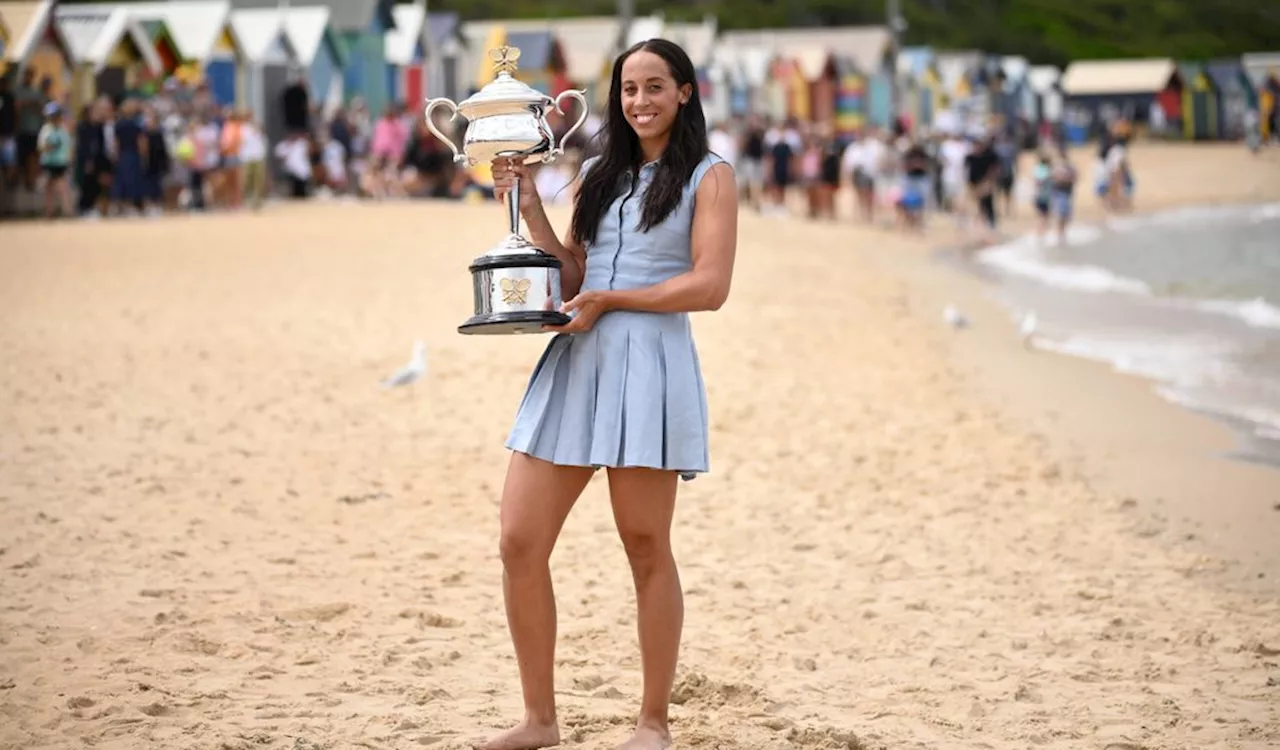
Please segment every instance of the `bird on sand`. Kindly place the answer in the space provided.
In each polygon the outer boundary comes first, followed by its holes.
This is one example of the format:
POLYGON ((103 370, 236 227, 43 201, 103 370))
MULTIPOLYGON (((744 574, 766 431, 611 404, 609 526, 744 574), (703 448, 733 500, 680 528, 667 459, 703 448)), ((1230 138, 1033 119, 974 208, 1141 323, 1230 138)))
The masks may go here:
POLYGON ((414 343, 410 361, 398 371, 382 381, 382 387, 391 388, 411 385, 426 375, 427 368, 426 349, 426 342, 419 340, 414 343))
POLYGON ((943 311, 943 320, 954 328, 964 328, 968 327, 969 323, 968 319, 952 304, 948 304, 943 311))
POLYGON ((1030 347, 1038 325, 1038 319, 1034 309, 1026 312, 1020 324, 1019 333, 1025 347, 1030 347))

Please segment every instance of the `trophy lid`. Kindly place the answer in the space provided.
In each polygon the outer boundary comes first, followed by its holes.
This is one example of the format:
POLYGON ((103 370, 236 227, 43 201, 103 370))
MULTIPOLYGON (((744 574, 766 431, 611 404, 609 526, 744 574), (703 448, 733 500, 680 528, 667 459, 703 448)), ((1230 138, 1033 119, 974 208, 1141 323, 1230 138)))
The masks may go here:
POLYGON ((504 45, 489 51, 489 57, 493 62, 496 75, 494 79, 459 105, 459 110, 469 106, 492 104, 541 102, 549 101, 549 97, 513 77, 520 54, 519 48, 504 45))

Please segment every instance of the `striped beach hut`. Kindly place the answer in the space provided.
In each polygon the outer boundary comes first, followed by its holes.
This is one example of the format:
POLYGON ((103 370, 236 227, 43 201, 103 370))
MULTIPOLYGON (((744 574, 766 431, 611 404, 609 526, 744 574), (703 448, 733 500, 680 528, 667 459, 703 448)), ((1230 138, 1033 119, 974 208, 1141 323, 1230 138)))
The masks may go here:
POLYGON ((1216 83, 1202 64, 1195 62, 1182 62, 1177 65, 1178 74, 1182 83, 1181 95, 1183 135, 1189 140, 1216 140, 1220 138, 1220 126, 1219 122, 1220 108, 1219 94, 1216 83))
POLYGON ((62 100, 68 91, 72 68, 70 51, 54 19, 53 0, 6 0, 0 3, 0 16, 10 36, 4 45, 3 64, 6 71, 32 69, 37 81, 48 79, 51 83, 51 93, 55 99, 62 100))
POLYGON ((69 102, 72 111, 77 111, 100 94, 118 100, 131 93, 139 93, 139 86, 147 79, 156 79, 164 74, 163 65, 145 29, 125 9, 108 5, 59 6, 55 12, 55 20, 70 51, 73 70, 69 102))

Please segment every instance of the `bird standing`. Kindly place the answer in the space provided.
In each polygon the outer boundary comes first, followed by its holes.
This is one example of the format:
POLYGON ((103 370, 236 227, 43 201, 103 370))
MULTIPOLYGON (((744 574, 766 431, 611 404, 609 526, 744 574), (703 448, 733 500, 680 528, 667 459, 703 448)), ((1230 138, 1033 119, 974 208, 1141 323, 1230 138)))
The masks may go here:
POLYGON ((418 380, 425 376, 427 370, 426 343, 420 340, 415 342, 409 363, 398 371, 382 381, 382 387, 391 388, 405 386, 410 386, 418 380))

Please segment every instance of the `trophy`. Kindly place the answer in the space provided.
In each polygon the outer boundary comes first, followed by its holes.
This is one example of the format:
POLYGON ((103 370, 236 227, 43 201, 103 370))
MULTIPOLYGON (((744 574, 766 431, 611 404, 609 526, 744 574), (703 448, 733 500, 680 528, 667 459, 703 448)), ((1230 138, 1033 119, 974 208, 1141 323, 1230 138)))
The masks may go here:
MULTIPOLYGON (((427 128, 451 149, 456 163, 471 165, 509 156, 528 164, 551 162, 563 153, 563 146, 557 146, 546 117, 552 107, 563 116, 562 101, 567 98, 578 101, 583 112, 561 141, 567 139, 585 122, 587 102, 581 90, 566 90, 554 99, 513 78, 520 50, 504 45, 488 53, 495 66, 496 78, 458 105, 446 98, 428 99, 425 114, 427 128), (461 151, 436 127, 431 113, 441 106, 452 111, 450 123, 460 114, 467 120, 461 151)), ((519 233, 519 181, 507 197, 510 233, 502 242, 470 264, 474 291, 474 315, 457 329, 464 334, 505 334, 541 332, 544 325, 565 325, 571 318, 561 312, 560 259, 536 247, 519 233)))

